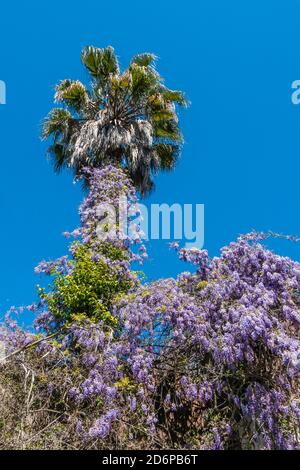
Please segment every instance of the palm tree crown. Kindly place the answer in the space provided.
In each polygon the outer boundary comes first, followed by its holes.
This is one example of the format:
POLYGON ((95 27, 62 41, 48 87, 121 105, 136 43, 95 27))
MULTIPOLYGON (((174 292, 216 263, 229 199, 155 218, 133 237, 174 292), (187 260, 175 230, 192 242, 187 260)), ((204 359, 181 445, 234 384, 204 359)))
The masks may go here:
POLYGON ((80 176, 83 167, 99 167, 109 163, 120 165, 127 169, 136 187, 143 195, 153 188, 153 174, 159 170, 168 170, 173 168, 179 153, 182 137, 179 129, 176 105, 185 106, 187 102, 182 92, 171 90, 164 86, 162 78, 155 69, 154 65, 156 57, 152 54, 146 53, 135 56, 123 74, 120 70, 117 58, 112 47, 101 49, 90 46, 83 50, 81 58, 91 77, 91 86, 89 90, 79 81, 67 79, 60 82, 56 87, 55 102, 64 106, 52 109, 43 124, 42 136, 46 139, 51 136, 53 140, 49 150, 54 159, 55 169, 59 170, 64 166, 72 168, 76 176, 80 176))

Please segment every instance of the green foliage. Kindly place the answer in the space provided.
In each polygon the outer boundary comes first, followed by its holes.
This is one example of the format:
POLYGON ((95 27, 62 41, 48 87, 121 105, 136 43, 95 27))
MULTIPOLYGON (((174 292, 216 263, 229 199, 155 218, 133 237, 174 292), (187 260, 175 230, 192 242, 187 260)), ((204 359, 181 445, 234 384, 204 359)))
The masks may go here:
MULTIPOLYGON (((55 273, 54 283, 49 294, 43 290, 39 293, 43 299, 46 300, 50 311, 56 319, 65 322, 78 321, 79 317, 83 320, 87 318, 93 321, 103 320, 114 326, 117 320, 111 315, 110 310, 114 296, 126 293, 131 286, 131 281, 126 278, 120 279, 118 272, 115 268, 111 267, 101 258, 97 261, 93 261, 92 253, 88 247, 78 244, 74 256, 74 264, 72 272, 68 274, 55 273)), ((110 245, 107 249, 107 253, 115 260, 121 259, 124 254, 121 250, 110 245)))

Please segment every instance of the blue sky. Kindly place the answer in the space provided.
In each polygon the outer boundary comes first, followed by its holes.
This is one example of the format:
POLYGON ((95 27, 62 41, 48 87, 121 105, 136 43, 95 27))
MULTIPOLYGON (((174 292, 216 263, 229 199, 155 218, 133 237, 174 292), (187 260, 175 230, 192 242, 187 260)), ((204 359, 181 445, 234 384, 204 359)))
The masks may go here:
MULTIPOLYGON (((161 175, 156 179, 157 189, 147 202, 205 203, 205 246, 212 255, 217 255, 222 247, 242 233, 254 229, 300 234, 299 207, 300 133, 300 107, 291 103, 291 83, 300 77, 300 1, 254 0, 250 1, 194 0, 106 2, 97 0, 81 2, 61 1, 41 2, 29 0, 21 3, 5 2, 1 7, 0 52, 0 78, 7 84, 7 104, 0 107, 0 138, 1 174, 0 199, 1 221, 0 315, 10 306, 30 303, 35 298, 35 285, 39 281, 32 269, 42 258, 51 259, 65 254, 67 245, 60 233, 75 228, 78 222, 77 209, 82 197, 80 187, 72 184, 71 175, 55 175, 45 156, 46 145, 39 140, 39 124, 52 105, 53 87, 61 78, 86 79, 79 57, 84 45, 106 46, 112 44, 125 67, 132 55, 150 50, 159 56, 158 68, 169 87, 183 89, 192 103, 189 109, 181 113, 181 122, 186 142, 175 173, 161 175)), ((149 279, 176 274, 185 268, 168 249, 165 241, 149 243, 150 258, 144 268, 149 279)), ((300 246, 286 242, 273 242, 271 246, 282 254, 300 259, 300 246)))

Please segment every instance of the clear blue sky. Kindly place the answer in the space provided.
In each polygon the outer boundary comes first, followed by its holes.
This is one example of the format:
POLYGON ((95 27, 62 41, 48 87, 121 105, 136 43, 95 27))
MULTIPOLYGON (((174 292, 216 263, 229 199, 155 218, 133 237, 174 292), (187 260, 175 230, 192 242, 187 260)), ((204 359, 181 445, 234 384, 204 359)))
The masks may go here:
MULTIPOLYGON (((299 207, 300 133, 300 107, 291 104, 291 82, 300 78, 300 1, 285 2, 276 0, 217 0, 113 1, 87 0, 83 2, 60 1, 42 2, 28 0, 24 2, 1 2, 0 53, 0 79, 7 83, 7 104, 0 107, 0 135, 1 175, 0 198, 1 224, 0 313, 12 305, 29 304, 34 297, 37 278, 33 273, 34 266, 43 258, 50 259, 66 254, 66 242, 60 234, 77 226, 77 209, 82 197, 80 187, 74 186, 69 175, 56 176, 45 156, 46 145, 39 140, 39 124, 51 107, 54 85, 62 78, 86 79, 78 56, 83 46, 92 44, 101 47, 113 45, 124 67, 133 54, 151 50, 160 57, 158 66, 169 87, 185 90, 193 105, 180 116, 186 142, 180 163, 174 173, 157 177, 157 190, 147 202, 204 203, 206 208, 205 246, 212 255, 217 255, 220 248, 242 233, 254 229, 300 234, 299 207)), ((150 259, 144 267, 149 278, 173 275, 185 268, 167 248, 165 242, 150 243, 150 259)), ((280 253, 300 259, 300 247, 286 242, 272 244, 280 253)))

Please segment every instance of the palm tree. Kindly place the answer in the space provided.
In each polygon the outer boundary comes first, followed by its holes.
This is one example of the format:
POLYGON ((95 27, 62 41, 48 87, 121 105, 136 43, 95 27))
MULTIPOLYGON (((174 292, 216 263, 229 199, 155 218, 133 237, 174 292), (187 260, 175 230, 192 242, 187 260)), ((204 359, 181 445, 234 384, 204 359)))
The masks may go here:
POLYGON ((153 175, 159 170, 169 170, 173 168, 179 153, 182 140, 182 136, 179 129, 176 105, 186 106, 187 102, 182 92, 171 90, 164 86, 162 78, 155 69, 156 56, 146 53, 135 56, 126 70, 122 74, 113 47, 102 49, 90 46, 84 49, 81 56, 82 62, 91 76, 91 86, 88 90, 80 81, 67 79, 60 82, 56 87, 55 102, 64 105, 59 108, 53 108, 43 123, 42 138, 52 137, 52 144, 49 150, 54 159, 55 170, 59 171, 64 167, 73 168, 76 177, 80 176, 84 167, 98 167, 110 163, 121 166, 127 169, 136 187, 143 195, 153 188, 153 175))

